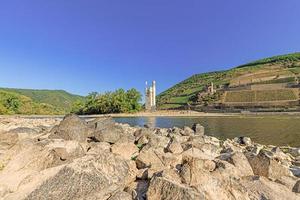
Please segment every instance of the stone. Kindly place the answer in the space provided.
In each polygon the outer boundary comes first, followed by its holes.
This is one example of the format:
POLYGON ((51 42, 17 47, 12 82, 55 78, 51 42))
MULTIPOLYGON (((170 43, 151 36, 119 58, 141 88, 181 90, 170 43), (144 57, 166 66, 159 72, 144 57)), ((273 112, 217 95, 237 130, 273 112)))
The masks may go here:
POLYGON ((133 182, 126 187, 124 191, 128 192, 128 193, 132 194, 132 199, 142 200, 147 199, 147 193, 149 185, 149 181, 147 180, 135 180, 137 181, 133 182))
MULTIPOLYGON (((143 128, 141 129, 139 129, 134 132, 135 141, 140 141, 138 140, 142 137, 148 138, 148 136, 154 134, 154 130, 149 128, 150 129, 143 128)), ((147 141, 145 144, 148 143, 147 141)))
POLYGON ((124 142, 126 141, 129 142, 134 142, 134 136, 130 133, 126 131, 127 129, 122 126, 115 123, 112 118, 108 117, 103 117, 105 118, 98 118, 95 120, 88 123, 88 126, 93 129, 93 133, 91 137, 93 137, 96 141, 107 142, 111 144, 113 144, 120 140, 124 142))
POLYGON ((181 131, 181 135, 185 136, 189 136, 194 135, 194 130, 189 127, 185 126, 184 127, 183 131, 181 131))
POLYGON ((180 175, 182 178, 182 182, 189 185, 196 185, 200 182, 198 181, 203 181, 203 178, 205 175, 206 177, 208 172, 213 172, 216 168, 216 164, 214 161, 205 159, 200 159, 196 157, 183 157, 182 166, 180 170, 180 175))
POLYGON ((138 155, 139 151, 138 147, 135 144, 131 143, 122 142, 118 142, 113 145, 112 145, 111 149, 112 153, 114 153, 121 156, 122 158, 130 160, 138 155))
POLYGON ((230 163, 234 165, 240 172, 240 176, 253 176, 254 174, 251 166, 248 161, 247 157, 242 153, 240 152, 236 152, 234 153, 228 153, 222 154, 219 158, 219 159, 228 161, 230 163))
POLYGON ((300 193, 300 180, 298 180, 294 186, 292 190, 292 191, 296 193, 300 193))
POLYGON ((201 149, 202 147, 205 143, 204 138, 201 136, 190 136, 186 142, 181 143, 182 146, 184 150, 187 150, 191 148, 196 148, 201 149))
POLYGON ((91 142, 86 145, 86 154, 92 155, 96 155, 100 154, 104 152, 110 152, 111 150, 111 145, 109 143, 105 142, 91 142))
POLYGON ((148 138, 149 142, 148 142, 147 146, 151 147, 160 148, 166 148, 168 145, 170 141, 170 138, 164 136, 160 136, 153 134, 149 135, 148 138))
POLYGON ((137 145, 144 145, 149 143, 149 141, 146 135, 144 135, 139 138, 137 143, 139 144, 137 145))
POLYGON ((109 200, 132 200, 132 195, 129 194, 129 193, 122 191, 120 191, 118 192, 108 199, 109 200))
POLYGON ((255 175, 263 176, 274 180, 279 179, 283 176, 290 176, 291 174, 287 168, 283 166, 277 161, 268 155, 266 152, 260 151, 261 152, 257 155, 251 154, 246 154, 248 160, 250 164, 254 174, 255 175))
POLYGON ((151 180, 150 185, 147 194, 148 199, 151 200, 188 200, 205 199, 204 195, 200 193, 199 193, 193 189, 164 178, 160 177, 155 177, 151 180))
POLYGON ((219 148, 220 148, 220 140, 214 137, 204 135, 203 137, 204 143, 211 144, 219 148))
POLYGON ((190 136, 187 136, 173 135, 168 136, 173 140, 174 140, 180 143, 181 144, 187 142, 189 140, 190 136))
POLYGON ((289 169, 294 176, 300 178, 300 167, 296 166, 290 166, 290 168, 289 169))
POLYGON ((175 154, 179 154, 183 152, 183 148, 182 148, 181 144, 174 140, 168 145, 167 149, 168 151, 175 154))
POLYGON ((169 180, 173 180, 171 181, 175 182, 179 184, 182 184, 181 178, 179 173, 177 169, 173 168, 168 168, 164 170, 163 170, 161 174, 161 177, 165 178, 169 180))
POLYGON ((235 142, 240 145, 250 146, 252 143, 251 139, 248 137, 237 137, 233 139, 234 141, 235 142))
POLYGON ((75 140, 79 142, 86 142, 88 137, 91 136, 92 129, 90 129, 85 121, 81 119, 77 116, 73 114, 72 114, 65 116, 58 126, 56 126, 52 129, 50 134, 49 137, 51 139, 58 139, 71 140, 75 140))
POLYGON ((163 151, 163 150, 160 151, 159 149, 151 148, 150 149, 144 150, 144 149, 141 151, 136 159, 136 164, 138 169, 149 168, 149 167, 157 169, 162 169, 164 168, 164 164, 162 159, 163 151))
POLYGON ((11 148, 13 146, 19 141, 19 138, 18 133, 7 131, 9 132, 0 133, 0 154, 2 150, 3 151, 4 151, 11 148))
POLYGON ((172 131, 171 129, 172 134, 177 135, 183 135, 182 132, 183 134, 183 130, 177 127, 173 127, 172 131))
POLYGON ((47 145, 44 147, 49 151, 53 152, 58 156, 60 161, 64 161, 64 163, 64 164, 66 163, 65 161, 70 162, 74 161, 73 160, 73 159, 81 157, 85 155, 84 149, 82 147, 77 141, 68 141, 58 140, 54 140, 47 145))
POLYGON ((281 200, 281 199, 288 200, 293 200, 300 199, 300 195, 296 193, 294 193, 289 189, 283 185, 279 183, 271 181, 268 179, 264 177, 246 177, 242 179, 241 179, 239 183, 239 184, 245 188, 247 188, 247 196, 251 197, 250 198, 250 199, 269 200, 278 200, 276 199, 281 200))
POLYGON ((136 174, 137 179, 144 180, 148 179, 148 168, 142 168, 144 169, 139 169, 137 175, 136 174))
POLYGON ((205 128, 199 124, 194 124, 192 128, 194 130, 195 134, 195 135, 199 135, 203 136, 205 133, 205 128))
POLYGON ((112 195, 117 190, 122 191, 126 185, 133 181, 135 172, 131 169, 129 164, 125 160, 108 153, 104 153, 97 156, 86 156, 76 160, 74 162, 67 165, 56 168, 52 168, 53 172, 45 172, 35 175, 31 181, 25 182, 18 188, 18 193, 9 194, 5 199, 22 199, 27 200, 44 199, 46 198, 50 200, 63 199, 106 199, 112 195), (22 193, 25 198, 20 198, 22 193), (72 183, 71 188, 70 183, 72 183))
POLYGON ((165 167, 169 167, 174 168, 179 164, 181 164, 182 160, 182 155, 173 154, 169 152, 162 154, 159 155, 162 160, 165 167))
POLYGON ((289 151, 290 154, 295 157, 300 156, 300 148, 290 148, 289 151))

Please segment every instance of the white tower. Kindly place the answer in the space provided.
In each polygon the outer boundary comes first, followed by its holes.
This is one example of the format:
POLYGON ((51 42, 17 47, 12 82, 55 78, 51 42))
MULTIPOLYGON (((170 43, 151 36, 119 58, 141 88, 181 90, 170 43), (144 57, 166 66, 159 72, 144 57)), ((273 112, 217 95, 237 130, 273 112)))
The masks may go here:
POLYGON ((146 81, 145 99, 145 109, 148 111, 152 111, 156 110, 156 83, 154 80, 151 87, 150 85, 149 89, 146 81))
POLYGON ((156 110, 156 81, 153 81, 152 84, 152 110, 156 110))

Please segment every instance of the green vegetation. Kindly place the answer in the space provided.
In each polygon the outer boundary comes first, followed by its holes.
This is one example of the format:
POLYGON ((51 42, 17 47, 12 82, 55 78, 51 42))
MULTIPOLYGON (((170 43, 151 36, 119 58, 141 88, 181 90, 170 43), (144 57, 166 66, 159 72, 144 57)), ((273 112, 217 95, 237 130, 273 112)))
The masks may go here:
POLYGON ((292 62, 293 64, 296 61, 300 61, 300 53, 291 53, 293 54, 280 55, 258 60, 244 65, 238 66, 238 68, 253 66, 261 65, 266 64, 276 63, 280 62, 288 64, 292 64, 289 66, 293 66, 292 62))
POLYGON ((90 94, 86 97, 85 101, 76 101, 73 105, 72 112, 78 114, 98 114, 119 113, 128 113, 137 112, 141 110, 141 106, 139 102, 141 101, 141 94, 135 89, 131 89, 127 91, 119 89, 114 92, 108 92, 101 94, 94 92, 90 94))
POLYGON ((29 98, 34 102, 38 104, 42 104, 51 106, 56 108, 59 112, 61 114, 69 113, 71 110, 73 104, 77 101, 83 101, 84 98, 80 96, 71 94, 65 91, 61 90, 42 90, 22 89, 1 88, 0 90, 12 93, 17 94, 28 97, 29 98))
MULTIPOLYGON (((213 103, 220 100, 220 98, 207 95, 200 98, 203 98, 199 100, 199 95, 206 91, 207 85, 208 87, 212 81, 217 89, 240 86, 239 82, 241 79, 241 85, 251 84, 252 79, 256 79, 255 84, 285 83, 295 83, 296 77, 300 78, 300 53, 296 53, 292 54, 282 55, 259 60, 224 71, 212 72, 194 75, 187 79, 177 84, 158 95, 157 100, 158 108, 163 109, 172 109, 181 108, 189 104, 198 104, 204 101, 206 105, 213 103)), ((247 101, 253 98, 250 94, 245 94, 245 97, 240 97, 244 94, 236 94, 228 98, 241 98, 240 101, 247 101)))
POLYGON ((0 89, 0 113, 1 115, 8 114, 39 114, 43 115, 60 114, 62 111, 51 105, 43 103, 37 103, 35 102, 30 98, 23 95, 17 94, 19 93, 10 92, 3 90, 0 89))
POLYGON ((261 91, 257 91, 256 94, 256 101, 274 101, 291 100, 297 100, 298 98, 292 90, 288 89, 280 89, 282 90, 277 90, 261 91))
POLYGON ((253 91, 235 91, 231 92, 227 92, 226 95, 225 102, 231 103, 232 102, 254 102, 255 100, 255 92, 253 91))
POLYGON ((248 103, 257 102, 278 101, 291 101, 299 99, 292 89, 279 89, 277 90, 266 90, 250 91, 252 90, 246 91, 234 91, 226 92, 225 102, 228 103, 248 103))

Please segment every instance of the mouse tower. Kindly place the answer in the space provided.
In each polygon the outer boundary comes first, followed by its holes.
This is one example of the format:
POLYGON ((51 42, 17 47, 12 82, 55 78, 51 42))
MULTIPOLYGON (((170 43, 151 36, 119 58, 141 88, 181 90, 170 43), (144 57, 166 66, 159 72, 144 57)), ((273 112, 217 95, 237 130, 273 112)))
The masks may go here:
POLYGON ((146 111, 156 111, 156 83, 154 80, 152 83, 152 86, 148 87, 148 83, 146 81, 145 97, 145 107, 146 111))

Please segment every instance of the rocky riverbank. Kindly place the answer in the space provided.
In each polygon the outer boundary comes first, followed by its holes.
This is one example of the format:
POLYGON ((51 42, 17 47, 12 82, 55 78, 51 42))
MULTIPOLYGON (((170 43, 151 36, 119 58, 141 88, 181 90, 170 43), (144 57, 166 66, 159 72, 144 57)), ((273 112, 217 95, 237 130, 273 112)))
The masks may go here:
POLYGON ((215 199, 219 200, 234 199, 242 200, 281 199, 295 200, 300 198, 300 149, 296 148, 268 146, 253 143, 250 138, 242 137, 224 141, 206 135, 203 127, 197 123, 192 127, 166 129, 131 127, 127 125, 114 123, 110 118, 100 118, 93 120, 85 121, 74 115, 70 115, 62 119, 44 119, 0 118, 0 199, 10 200, 71 199, 105 199, 112 200, 147 199, 153 200, 166 199, 178 200, 185 199, 215 199))

